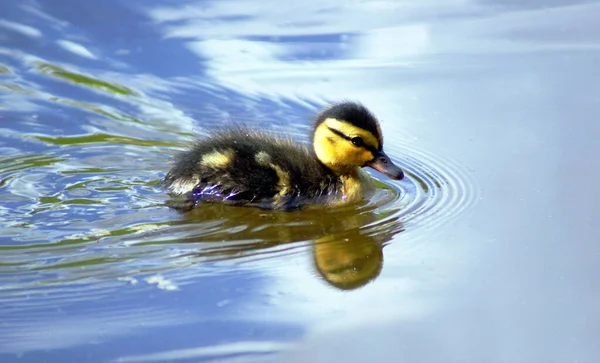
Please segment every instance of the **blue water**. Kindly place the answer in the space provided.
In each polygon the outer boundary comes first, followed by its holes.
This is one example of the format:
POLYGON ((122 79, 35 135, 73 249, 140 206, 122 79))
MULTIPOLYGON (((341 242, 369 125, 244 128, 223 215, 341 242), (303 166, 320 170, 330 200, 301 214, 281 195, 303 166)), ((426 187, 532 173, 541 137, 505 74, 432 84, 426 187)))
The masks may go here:
POLYGON ((0 3, 0 361, 5 362, 306 362, 358 361, 473 362, 596 362, 599 356, 598 261, 597 203, 599 86, 600 2, 535 1, 309 2, 284 6, 281 2, 203 1, 33 1, 0 3), (196 137, 233 121, 307 142, 314 113, 330 101, 359 99, 381 119, 386 151, 407 173, 407 179, 396 183, 372 171, 380 188, 371 201, 352 209, 283 213, 212 205, 184 215, 165 207, 168 196, 157 185, 172 164, 174 154, 196 137), (342 285, 323 267, 328 256, 353 268, 345 271, 353 283, 342 285))

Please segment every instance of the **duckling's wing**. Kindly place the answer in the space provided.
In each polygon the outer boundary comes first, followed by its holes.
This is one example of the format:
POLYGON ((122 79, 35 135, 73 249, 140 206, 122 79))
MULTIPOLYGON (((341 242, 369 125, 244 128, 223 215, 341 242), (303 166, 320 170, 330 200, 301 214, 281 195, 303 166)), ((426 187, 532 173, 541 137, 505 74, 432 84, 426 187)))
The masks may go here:
POLYGON ((185 201, 185 207, 192 207, 199 201, 223 202, 236 205, 250 204, 267 208, 284 209, 293 207, 295 201, 300 201, 297 197, 300 193, 298 186, 301 182, 303 172, 299 166, 308 163, 315 164, 306 148, 265 137, 250 137, 235 132, 199 142, 190 150, 179 155, 177 162, 164 179, 163 184, 174 195, 185 201))
POLYGON ((224 202, 230 204, 239 205, 269 201, 277 195, 276 187, 278 180, 277 174, 273 169, 258 165, 251 160, 244 158, 235 158, 230 165, 221 165, 202 163, 200 157, 200 162, 195 160, 191 167, 181 160, 167 175, 164 180, 163 185, 167 187, 171 193, 186 201, 182 206, 187 207, 192 207, 199 202, 224 202))

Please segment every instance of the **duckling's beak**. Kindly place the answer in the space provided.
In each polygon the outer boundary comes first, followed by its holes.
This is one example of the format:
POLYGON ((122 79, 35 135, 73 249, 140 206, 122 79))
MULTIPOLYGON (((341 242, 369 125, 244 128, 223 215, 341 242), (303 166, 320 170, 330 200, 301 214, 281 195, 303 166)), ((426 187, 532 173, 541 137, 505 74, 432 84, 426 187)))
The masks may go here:
POLYGON ((374 159, 366 164, 366 166, 370 167, 386 175, 392 179, 396 180, 400 180, 404 178, 404 174, 402 170, 392 162, 390 158, 382 151, 377 151, 374 155, 374 159))

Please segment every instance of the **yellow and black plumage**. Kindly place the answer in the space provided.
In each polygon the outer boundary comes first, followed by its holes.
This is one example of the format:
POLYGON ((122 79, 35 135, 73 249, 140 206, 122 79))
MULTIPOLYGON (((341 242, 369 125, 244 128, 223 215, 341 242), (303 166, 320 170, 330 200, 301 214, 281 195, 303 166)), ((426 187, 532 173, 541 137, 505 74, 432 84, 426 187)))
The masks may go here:
POLYGON ((316 116, 312 140, 312 148, 241 127, 218 132, 195 143, 191 149, 180 154, 174 166, 164 178, 163 184, 180 202, 171 204, 175 207, 188 210, 199 202, 221 202, 234 205, 247 205, 273 209, 294 209, 309 204, 341 204, 361 199, 372 186, 370 177, 361 168, 367 165, 397 180, 403 179, 403 173, 383 151, 383 138, 378 121, 365 106, 352 102, 342 102, 330 106, 316 116))

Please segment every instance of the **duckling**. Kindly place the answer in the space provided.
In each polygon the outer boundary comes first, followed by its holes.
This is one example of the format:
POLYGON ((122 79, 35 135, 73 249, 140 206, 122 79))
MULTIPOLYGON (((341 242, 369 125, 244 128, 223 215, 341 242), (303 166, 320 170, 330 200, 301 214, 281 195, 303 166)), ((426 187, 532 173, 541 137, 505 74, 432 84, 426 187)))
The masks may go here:
POLYGON ((383 151, 383 137, 378 120, 364 105, 353 102, 340 102, 325 108, 315 117, 312 139, 312 148, 240 126, 216 133, 195 143, 191 149, 180 154, 175 163, 162 182, 172 195, 179 198, 180 204, 170 203, 176 209, 191 209, 200 202, 218 202, 233 205, 285 210, 297 209, 306 205, 340 205, 363 199, 373 188, 372 179, 361 167, 370 167, 395 180, 401 180, 405 174, 383 151))

